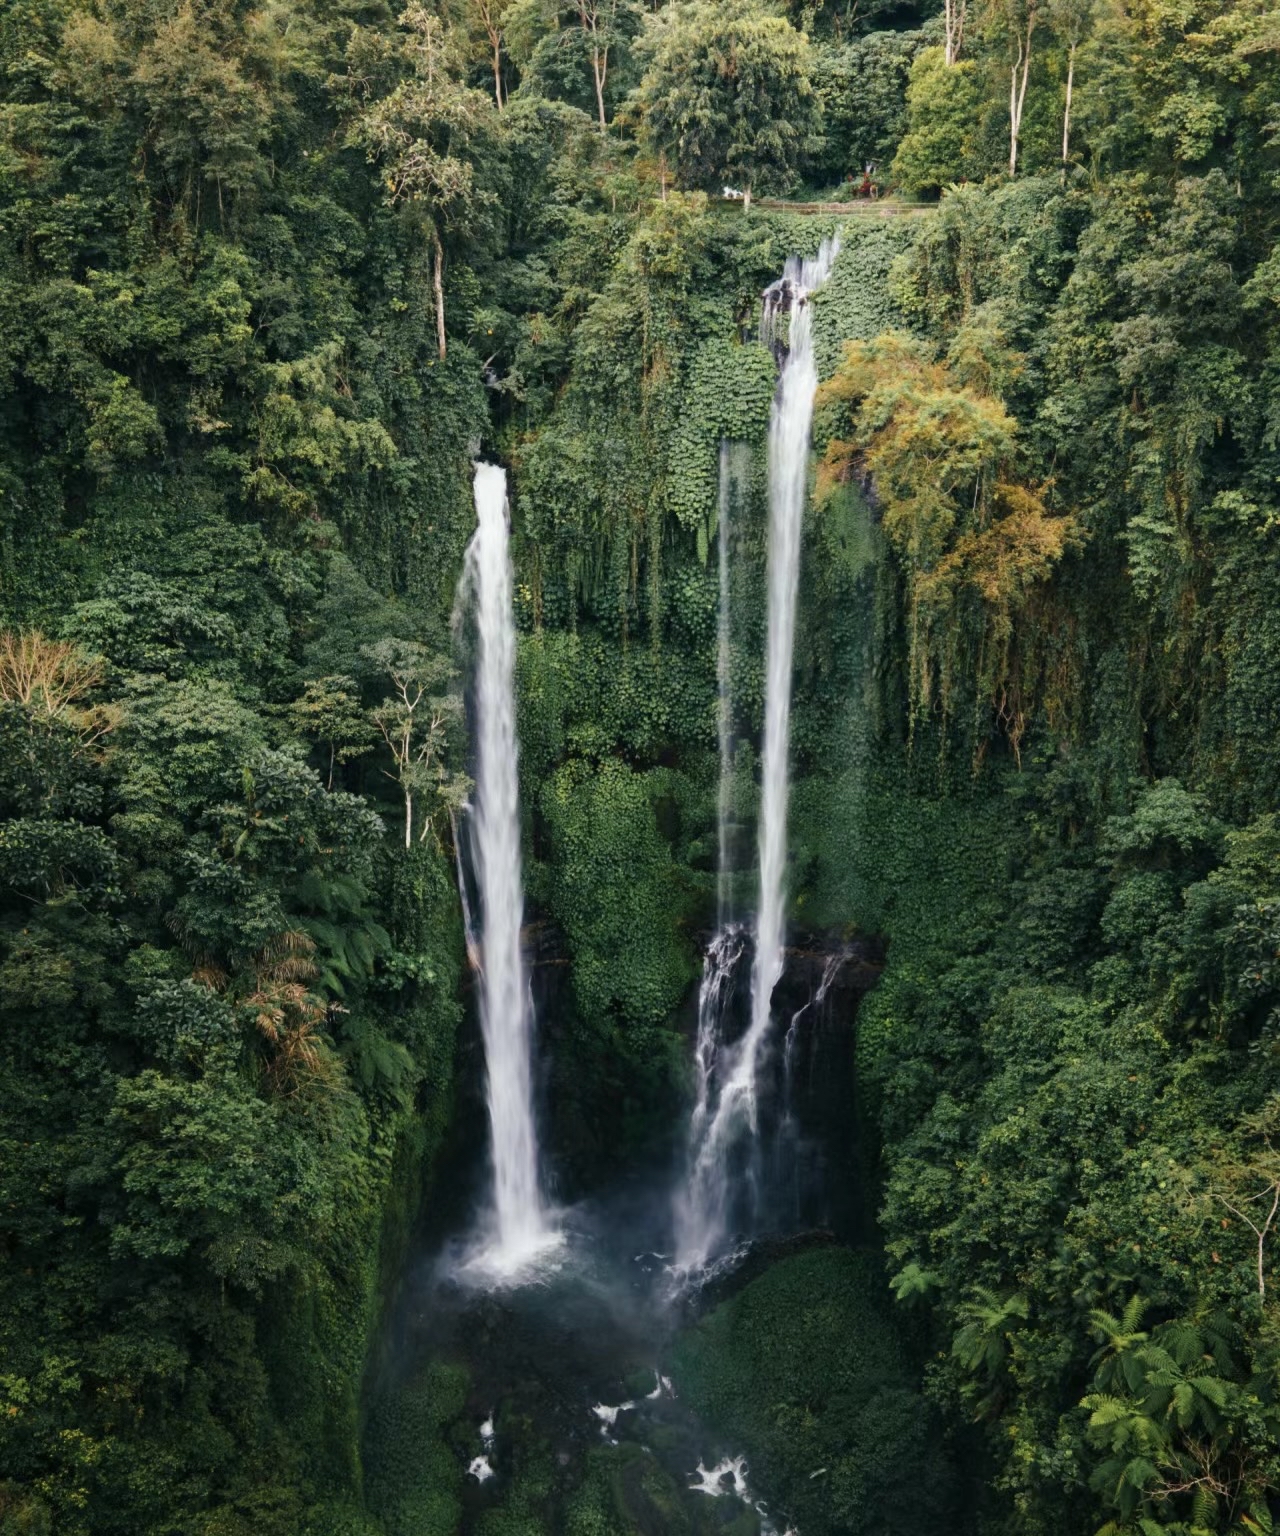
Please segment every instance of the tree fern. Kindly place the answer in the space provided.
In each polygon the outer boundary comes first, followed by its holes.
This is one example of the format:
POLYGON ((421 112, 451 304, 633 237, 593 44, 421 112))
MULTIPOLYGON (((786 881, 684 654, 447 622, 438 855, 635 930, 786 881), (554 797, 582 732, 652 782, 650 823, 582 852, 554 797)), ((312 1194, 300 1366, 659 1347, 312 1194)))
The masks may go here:
POLYGON ((1138 1391, 1145 1373, 1134 1352, 1148 1341, 1150 1335, 1139 1327, 1148 1303, 1136 1293, 1126 1304, 1119 1317, 1102 1309, 1092 1309, 1089 1314, 1090 1326, 1096 1337, 1103 1342, 1090 1361, 1096 1371, 1096 1385, 1103 1391, 1112 1390, 1121 1383, 1131 1391, 1138 1391))
POLYGON ((1183 1320, 1174 1320, 1160 1327, 1158 1334, 1160 1342, 1179 1366, 1185 1367, 1206 1353, 1204 1333, 1194 1323, 1183 1320))

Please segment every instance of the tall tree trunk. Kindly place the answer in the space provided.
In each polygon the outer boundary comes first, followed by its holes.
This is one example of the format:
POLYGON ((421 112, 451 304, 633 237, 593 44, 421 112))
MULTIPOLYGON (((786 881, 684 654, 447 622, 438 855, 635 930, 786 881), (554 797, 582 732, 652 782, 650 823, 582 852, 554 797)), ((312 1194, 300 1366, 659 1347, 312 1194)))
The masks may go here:
POLYGON ((1030 69, 1032 36, 1035 24, 1035 12, 1033 8, 1028 14, 1025 37, 1020 35, 1018 41, 1018 54, 1011 70, 1010 115, 1010 152, 1009 171, 1012 179, 1016 174, 1021 124, 1030 69))
POLYGON ((433 286, 434 290, 437 336, 439 356, 441 360, 445 359, 447 351, 443 286, 443 271, 444 253, 438 232, 433 225, 434 257, 433 286))
POLYGON ((950 66, 958 61, 962 49, 966 18, 967 0, 945 0, 944 9, 944 57, 946 65, 950 66))
POLYGON ((411 848, 412 844, 411 836, 412 830, 412 791, 406 786, 404 790, 405 806, 405 846, 407 852, 411 848))
POLYGON ((1011 68, 1010 105, 1010 146, 1009 171, 1011 178, 1016 174, 1019 123, 1017 111, 1017 91, 1018 71, 1022 53, 1021 40, 1019 40, 1019 54, 1011 68))
POLYGON ((749 213, 751 204, 751 185, 748 183, 744 190, 743 198, 744 208, 744 213, 749 213))
POLYGON ((602 135, 607 132, 607 126, 604 97, 604 89, 607 76, 608 62, 608 48, 601 50, 593 42, 592 61, 598 111, 599 128, 602 135))
POLYGON ((1077 44, 1074 40, 1070 43, 1066 87, 1062 145, 1062 159, 1064 180, 1069 162, 1070 127, 1074 73, 1074 67, 1077 44))
POLYGON ((495 95, 497 109, 501 111, 504 104, 502 91, 501 72, 501 58, 500 39, 494 34, 490 34, 493 51, 493 68, 495 95))

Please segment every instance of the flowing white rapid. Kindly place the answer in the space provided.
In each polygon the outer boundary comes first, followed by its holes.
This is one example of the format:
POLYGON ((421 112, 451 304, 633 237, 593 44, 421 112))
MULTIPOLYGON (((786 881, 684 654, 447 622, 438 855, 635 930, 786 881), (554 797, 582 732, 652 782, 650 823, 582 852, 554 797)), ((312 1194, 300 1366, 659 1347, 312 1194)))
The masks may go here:
POLYGON ((689 1160, 686 1181, 678 1187, 674 1207, 677 1275, 684 1276, 700 1268, 711 1255, 713 1240, 727 1229, 731 1191, 727 1168, 704 1154, 716 1105, 714 1098, 726 1048, 725 1021, 735 975, 748 940, 744 927, 734 923, 717 932, 707 950, 699 992, 695 1054, 695 1101, 688 1132, 689 1160))
POLYGON ((476 658, 475 695, 476 780, 471 827, 479 911, 478 955, 480 978, 480 1014, 485 1050, 493 1177, 493 1202, 489 1230, 473 1263, 480 1270, 502 1275, 517 1271, 556 1237, 541 1192, 532 1085, 533 1006, 521 945, 523 903, 514 685, 516 642, 513 607, 513 580, 508 548, 506 477, 502 467, 478 462, 473 480, 478 526, 466 552, 463 585, 474 611, 476 658))
MULTIPOLYGON (((754 931, 750 1018, 746 1029, 722 1065, 714 1061, 706 1072, 700 1055, 698 1095, 691 1131, 691 1154, 687 1187, 676 1201, 676 1274, 696 1274, 721 1253, 734 1200, 735 1151, 744 1133, 754 1140, 757 1133, 757 1078, 772 1016, 772 995, 783 970, 792 669, 803 515, 807 497, 809 447, 817 374, 809 296, 827 279, 839 249, 838 235, 824 241, 815 258, 789 258, 782 277, 764 293, 760 339, 783 357, 769 428, 769 510, 766 678, 759 840, 759 896, 754 931), (713 1086, 719 1086, 714 1109, 709 1102, 713 1086)), ((708 956, 699 1008, 699 1052, 703 1047, 703 1006, 709 995, 723 997, 728 982, 709 988, 713 963, 721 966, 728 957, 727 943, 717 957, 715 944, 708 956)), ((752 1170, 758 1161, 752 1145, 745 1166, 752 1170)))

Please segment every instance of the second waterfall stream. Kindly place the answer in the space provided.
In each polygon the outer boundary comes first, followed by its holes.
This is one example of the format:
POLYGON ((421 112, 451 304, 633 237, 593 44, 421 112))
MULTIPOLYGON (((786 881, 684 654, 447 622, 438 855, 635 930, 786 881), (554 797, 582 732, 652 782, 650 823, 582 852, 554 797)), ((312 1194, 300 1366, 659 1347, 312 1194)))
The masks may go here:
POLYGON ((748 1024, 736 1042, 725 1039, 725 1005, 732 993, 729 972, 736 965, 743 946, 733 930, 722 929, 709 948, 699 1001, 697 1097, 690 1127, 687 1177, 675 1200, 676 1273, 696 1276, 721 1254, 735 1216, 749 1206, 758 1165, 758 1082, 762 1056, 770 1031, 773 992, 782 974, 785 921, 790 725, 793 656, 803 518, 807 498, 809 449, 817 375, 810 297, 828 278, 839 250, 838 235, 825 240, 814 258, 789 257, 782 277, 763 294, 761 340, 781 357, 781 372, 770 420, 768 447, 769 518, 765 706, 758 852, 759 878, 748 1024))
POLYGON ((474 616, 475 673, 474 692, 475 785, 471 845, 478 897, 478 931, 471 946, 478 958, 493 1179, 493 1205, 473 1264, 482 1274, 512 1275, 553 1241, 556 1233, 543 1196, 534 1113, 532 1046, 534 1030, 532 999, 521 943, 523 897, 515 697, 516 640, 505 471, 498 465, 477 463, 474 484, 478 527, 467 549, 461 594, 474 616))

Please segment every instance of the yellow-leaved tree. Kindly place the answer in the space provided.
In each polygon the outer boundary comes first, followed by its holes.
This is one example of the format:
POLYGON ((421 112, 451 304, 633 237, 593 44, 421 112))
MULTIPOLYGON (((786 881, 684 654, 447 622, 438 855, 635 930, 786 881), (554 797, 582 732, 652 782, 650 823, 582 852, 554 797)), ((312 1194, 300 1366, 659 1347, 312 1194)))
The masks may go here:
POLYGON ((978 681, 974 709, 991 711, 1017 754, 1032 704, 1030 682, 1039 661, 1017 645, 1017 622, 1079 534, 1072 516, 1054 514, 1045 503, 1050 486, 1033 482, 1021 469, 1016 422, 999 397, 998 386, 1018 365, 988 326, 976 324, 959 330, 945 359, 935 359, 926 343, 902 332, 888 332, 869 342, 850 343, 840 367, 819 393, 819 406, 833 409, 838 425, 820 466, 819 497, 857 474, 870 481, 888 543, 896 556, 906 585, 911 729, 924 711, 937 706, 945 720, 954 713, 953 681, 968 672, 978 681))

